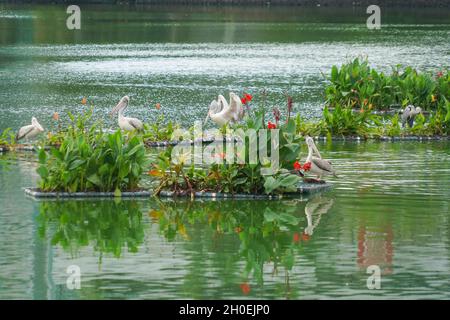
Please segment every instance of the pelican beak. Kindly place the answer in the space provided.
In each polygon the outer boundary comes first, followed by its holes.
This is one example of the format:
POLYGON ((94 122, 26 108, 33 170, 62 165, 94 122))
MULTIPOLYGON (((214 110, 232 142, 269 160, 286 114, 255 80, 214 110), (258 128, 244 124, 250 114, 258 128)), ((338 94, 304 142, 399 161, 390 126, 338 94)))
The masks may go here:
POLYGON ((113 108, 109 114, 111 116, 112 116, 116 113, 121 109, 126 107, 126 103, 123 99, 121 100, 120 100, 118 104, 113 108))

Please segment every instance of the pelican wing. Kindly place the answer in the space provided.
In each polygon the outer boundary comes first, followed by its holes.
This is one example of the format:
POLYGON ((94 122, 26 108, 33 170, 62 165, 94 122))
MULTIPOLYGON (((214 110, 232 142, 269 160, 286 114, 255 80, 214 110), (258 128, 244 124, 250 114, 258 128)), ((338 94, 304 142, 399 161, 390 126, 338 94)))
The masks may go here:
POLYGON ((224 111, 229 109, 229 106, 224 96, 220 95, 218 97, 218 103, 220 106, 220 111, 224 111))
POLYGON ((232 93, 230 93, 230 111, 229 111, 232 115, 233 116, 233 120, 236 121, 240 120, 241 116, 242 114, 243 116, 243 108, 242 103, 239 97, 236 95, 232 93))
POLYGON ((403 126, 404 126, 407 121, 409 122, 412 114, 413 112, 413 106, 409 105, 404 109, 404 110, 401 116, 402 127, 403 126))
POLYGON ((313 156, 311 161, 320 169, 327 172, 332 174, 335 175, 335 173, 334 169, 329 161, 320 158, 314 157, 313 156))
POLYGON ((222 112, 223 105, 216 100, 213 100, 210 105, 209 108, 211 114, 215 114, 220 112, 221 110, 222 112))
POLYGON ((32 130, 33 132, 34 126, 32 125, 27 125, 29 126, 25 126, 19 129, 18 133, 16 135, 15 140, 18 141, 21 139, 22 139, 28 135, 32 130))
POLYGON ((137 130, 141 130, 143 128, 143 124, 139 119, 133 118, 129 118, 127 119, 130 125, 137 130))

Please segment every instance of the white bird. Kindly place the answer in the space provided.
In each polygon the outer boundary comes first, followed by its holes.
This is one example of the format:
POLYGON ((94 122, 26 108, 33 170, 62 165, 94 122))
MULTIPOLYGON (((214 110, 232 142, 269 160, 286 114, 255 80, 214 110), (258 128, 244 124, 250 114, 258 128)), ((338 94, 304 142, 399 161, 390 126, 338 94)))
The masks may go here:
POLYGON ((126 131, 141 130, 143 129, 143 122, 136 118, 126 117, 125 118, 124 113, 125 109, 128 107, 129 101, 129 97, 127 96, 123 96, 119 102, 113 109, 110 113, 112 115, 118 112, 118 122, 119 126, 121 129, 126 131))
POLYGON ((26 139, 30 139, 36 136, 40 133, 44 131, 44 129, 39 123, 35 117, 32 117, 31 123, 33 124, 21 127, 16 135, 15 140, 18 141, 25 138, 26 139))
POLYGON ((408 105, 404 110, 401 116, 402 127, 405 127, 405 124, 408 123, 409 128, 413 127, 415 117, 420 113, 422 113, 422 111, 420 107, 415 107, 412 105, 408 105))
POLYGON ((335 177, 337 177, 336 173, 330 162, 326 160, 322 159, 322 158, 314 142, 313 138, 308 136, 305 140, 308 147, 308 155, 305 163, 311 163, 311 167, 308 171, 312 174, 315 174, 317 177, 317 182, 319 182, 323 175, 332 175, 335 177), (314 155, 315 153, 317 156, 316 158, 314 155))
POLYGON ((230 91, 230 103, 229 105, 223 95, 218 95, 217 100, 213 100, 210 105, 208 113, 204 123, 205 125, 210 117, 217 125, 221 126, 225 125, 230 122, 236 122, 242 119, 244 114, 244 109, 242 105, 241 99, 237 95, 230 91))

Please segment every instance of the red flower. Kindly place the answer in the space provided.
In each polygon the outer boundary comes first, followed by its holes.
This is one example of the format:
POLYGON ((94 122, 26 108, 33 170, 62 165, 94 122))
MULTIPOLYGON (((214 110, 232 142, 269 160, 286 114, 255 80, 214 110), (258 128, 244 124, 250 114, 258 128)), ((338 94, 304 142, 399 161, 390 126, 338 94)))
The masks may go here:
POLYGON ((244 96, 248 103, 249 102, 252 100, 252 97, 253 99, 252 95, 246 93, 245 95, 244 93, 244 96))
POLYGON ((246 104, 247 102, 246 98, 244 96, 242 99, 241 97, 241 102, 242 104, 246 104))
POLYGON ((443 72, 441 71, 437 73, 437 78, 439 78, 443 76, 443 72))
POLYGON ((273 123, 269 121, 267 127, 269 129, 276 129, 276 124, 273 123))
POLYGON ((294 170, 298 171, 302 169, 302 165, 297 161, 295 161, 293 165, 294 169, 294 170))
POLYGON ((240 284, 240 286, 241 290, 244 295, 248 295, 250 293, 251 289, 249 284, 247 283, 244 283, 240 284))
POLYGON ((305 171, 309 171, 311 168, 311 162, 308 162, 303 165, 303 170, 305 171))
POLYGON ((294 243, 298 243, 300 241, 300 237, 299 233, 295 232, 297 233, 294 233, 293 237, 293 241, 294 243))

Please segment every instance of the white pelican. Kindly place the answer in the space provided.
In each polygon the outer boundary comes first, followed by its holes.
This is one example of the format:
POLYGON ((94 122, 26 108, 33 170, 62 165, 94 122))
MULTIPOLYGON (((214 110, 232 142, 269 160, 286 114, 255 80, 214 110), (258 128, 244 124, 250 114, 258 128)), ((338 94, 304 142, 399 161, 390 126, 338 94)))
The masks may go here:
POLYGON ((143 129, 143 122, 138 119, 129 117, 125 117, 124 114, 125 109, 128 107, 129 101, 129 97, 127 96, 123 96, 119 102, 113 109, 110 113, 112 115, 118 112, 118 121, 119 127, 123 130, 128 131, 139 130, 143 129))
POLYGON ((210 105, 208 113, 206 118, 204 122, 205 124, 210 117, 217 125, 221 126, 225 125, 229 122, 236 122, 242 119, 244 113, 244 109, 242 105, 241 99, 237 95, 230 91, 230 103, 229 105, 223 95, 218 96, 217 100, 213 100, 210 105))
POLYGON ((24 138, 26 139, 30 139, 36 136, 40 133, 44 131, 44 129, 39 123, 35 117, 32 117, 31 123, 33 124, 25 126, 24 126, 20 128, 15 138, 16 142, 24 138))
POLYGON ((322 158, 314 142, 313 138, 308 136, 305 140, 308 147, 308 155, 305 163, 312 163, 309 171, 312 175, 313 174, 317 175, 317 182, 321 181, 321 177, 324 175, 332 175, 337 177, 336 173, 330 162, 326 160, 322 159, 322 158), (317 157, 313 155, 316 153, 317 157))
POLYGON ((408 123, 409 128, 413 127, 415 117, 420 113, 422 113, 422 111, 420 107, 415 107, 412 105, 408 105, 404 110, 401 117, 402 127, 405 127, 405 124, 408 123))

